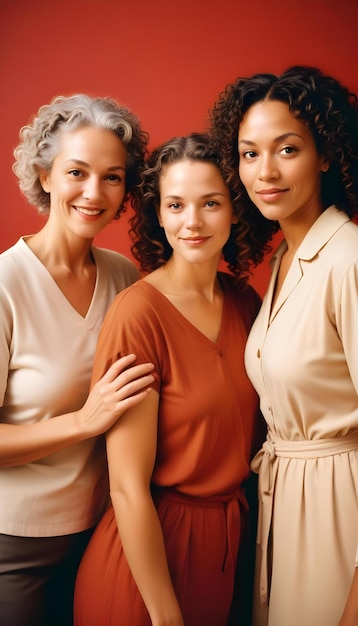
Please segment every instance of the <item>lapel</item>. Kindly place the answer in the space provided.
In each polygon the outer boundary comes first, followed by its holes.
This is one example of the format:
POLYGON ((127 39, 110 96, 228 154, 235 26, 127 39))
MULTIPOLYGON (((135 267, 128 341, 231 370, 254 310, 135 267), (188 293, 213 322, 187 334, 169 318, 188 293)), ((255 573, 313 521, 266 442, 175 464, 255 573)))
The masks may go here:
POLYGON ((266 328, 270 325, 277 314, 303 277, 306 264, 312 262, 318 255, 321 250, 343 224, 350 220, 346 213, 338 210, 332 205, 322 213, 310 229, 296 252, 275 304, 271 311, 271 306, 276 279, 282 256, 287 248, 286 242, 284 240, 278 248, 271 261, 272 267, 272 275, 267 293, 264 313, 265 315, 266 328))

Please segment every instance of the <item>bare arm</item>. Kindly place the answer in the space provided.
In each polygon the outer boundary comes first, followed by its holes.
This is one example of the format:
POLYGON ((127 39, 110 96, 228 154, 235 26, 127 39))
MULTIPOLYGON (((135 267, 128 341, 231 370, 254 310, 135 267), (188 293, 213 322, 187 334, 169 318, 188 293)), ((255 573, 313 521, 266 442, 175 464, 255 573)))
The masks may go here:
POLYGON ((126 410, 141 402, 148 395, 149 389, 143 389, 152 383, 153 379, 149 372, 154 368, 152 364, 143 364, 130 367, 135 361, 135 355, 128 355, 115 362, 106 373, 93 387, 84 406, 78 411, 59 416, 37 423, 25 425, 0 424, 0 466, 13 466, 20 465, 34 461, 56 452, 62 449, 106 432, 126 410))
POLYGON ((346 605, 342 616, 337 626, 357 626, 358 622, 358 567, 356 567, 346 605))
POLYGON ((141 404, 129 410, 115 426, 107 434, 107 448, 111 496, 118 528, 126 558, 141 595, 150 615, 153 626, 185 626, 169 574, 161 526, 150 492, 150 483, 156 454, 157 424, 159 397, 157 391, 152 391, 141 404))

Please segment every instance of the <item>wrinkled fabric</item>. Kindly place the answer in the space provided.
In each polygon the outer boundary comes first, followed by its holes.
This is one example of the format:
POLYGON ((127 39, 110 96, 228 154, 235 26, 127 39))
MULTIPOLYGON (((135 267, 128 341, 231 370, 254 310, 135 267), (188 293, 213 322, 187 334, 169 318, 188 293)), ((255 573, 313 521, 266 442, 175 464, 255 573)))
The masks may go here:
MULTIPOLYGON (((153 475, 153 496, 162 528, 169 568, 186 626, 225 626, 231 605, 238 551, 242 536, 242 519, 246 506, 246 500, 240 486, 250 473, 250 462, 259 400, 245 374, 243 358, 248 329, 260 303, 250 287, 244 293, 234 286, 228 276, 221 275, 224 297, 223 316, 217 342, 212 342, 187 320, 163 295, 147 282, 142 281, 122 293, 115 301, 106 318, 99 342, 94 372, 97 377, 118 353, 135 352, 139 362, 150 361, 155 364, 155 381, 152 386, 160 393, 157 454, 153 475)), ((75 603, 75 626, 150 626, 150 620, 125 558, 111 507, 96 530, 82 562, 77 580, 75 603)))
POLYGON ((284 241, 273 258, 272 278, 260 312, 252 328, 246 348, 245 361, 248 374, 259 394, 261 409, 268 426, 268 439, 251 465, 259 474, 259 511, 254 626, 337 626, 344 607, 354 571, 358 538, 358 227, 343 212, 330 207, 315 222, 298 249, 275 304, 271 305, 280 260, 286 248, 284 241))

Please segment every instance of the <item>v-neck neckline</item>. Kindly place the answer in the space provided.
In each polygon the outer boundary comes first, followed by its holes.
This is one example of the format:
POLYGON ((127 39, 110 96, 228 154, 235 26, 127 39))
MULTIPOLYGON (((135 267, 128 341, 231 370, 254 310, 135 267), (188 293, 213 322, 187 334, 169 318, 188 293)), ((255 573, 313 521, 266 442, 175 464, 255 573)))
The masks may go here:
POLYGON ((71 304, 62 291, 49 271, 27 244, 24 236, 19 239, 27 256, 28 255, 36 265, 41 280, 45 288, 60 308, 63 313, 71 317, 74 321, 90 328, 97 322, 96 308, 96 304, 100 296, 101 272, 101 265, 98 261, 96 253, 96 248, 92 246, 91 250, 96 266, 96 280, 91 301, 85 316, 82 316, 71 304))
POLYGON ((225 338, 227 335, 229 324, 229 304, 226 293, 223 287, 223 304, 222 315, 218 335, 216 341, 213 341, 209 338, 183 314, 176 307, 167 296, 151 283, 142 279, 137 285, 141 284, 144 288, 155 292, 171 313, 175 315, 182 325, 191 330, 191 332, 203 341, 203 342, 217 350, 222 350, 225 343, 225 338))

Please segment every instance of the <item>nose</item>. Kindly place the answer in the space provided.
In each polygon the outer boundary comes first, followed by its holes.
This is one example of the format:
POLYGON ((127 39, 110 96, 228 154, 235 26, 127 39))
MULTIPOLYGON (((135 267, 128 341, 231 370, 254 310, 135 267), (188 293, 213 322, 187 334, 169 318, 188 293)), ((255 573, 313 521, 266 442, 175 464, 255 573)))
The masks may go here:
POLYGON ((83 197, 87 200, 93 201, 97 201, 101 198, 102 194, 100 180, 97 176, 90 176, 84 181, 83 192, 83 197))
POLYGON ((189 206, 186 211, 186 216, 185 225, 188 229, 193 230, 201 227, 202 223, 202 217, 200 212, 198 208, 194 206, 189 206))
POLYGON ((260 160, 259 178, 264 181, 267 180, 276 179, 279 177, 279 173, 276 160, 274 155, 263 155, 260 160))

